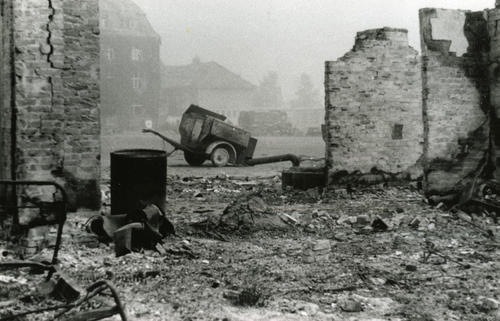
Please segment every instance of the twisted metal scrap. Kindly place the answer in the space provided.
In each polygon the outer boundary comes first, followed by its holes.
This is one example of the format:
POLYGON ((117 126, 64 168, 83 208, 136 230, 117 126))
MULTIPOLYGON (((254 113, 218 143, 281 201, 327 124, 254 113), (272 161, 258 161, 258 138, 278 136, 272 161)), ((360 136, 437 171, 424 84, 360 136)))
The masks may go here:
POLYGON ((80 299, 72 303, 42 308, 28 311, 15 315, 5 317, 0 319, 0 321, 5 321, 14 320, 18 318, 32 314, 40 313, 49 311, 62 310, 62 311, 56 314, 51 320, 55 320, 66 314, 66 313, 88 301, 94 297, 102 293, 108 288, 115 303, 115 307, 109 310, 107 315, 95 317, 91 319, 89 319, 91 311, 77 313, 70 318, 73 320, 84 320, 89 321, 94 320, 98 320, 109 317, 115 314, 119 314, 122 321, 127 321, 127 317, 122 303, 115 288, 108 282, 104 280, 102 280, 88 286, 86 295, 80 299))
POLYGON ((470 264, 465 264, 457 260, 450 257, 450 256, 443 253, 438 249, 434 243, 426 239, 425 243, 425 247, 422 260, 423 263, 427 263, 429 259, 432 255, 436 255, 444 260, 443 264, 447 263, 447 261, 450 261, 461 266, 463 268, 467 269, 471 267, 470 264))
MULTIPOLYGON (((54 316, 53 320, 57 319, 74 308, 79 306, 108 289, 115 302, 115 306, 107 311, 99 311, 102 315, 106 314, 106 316, 101 316, 95 311, 89 311, 76 314, 72 316, 73 320, 83 320, 87 321, 94 320, 99 320, 119 313, 122 321, 127 321, 126 313, 116 290, 111 284, 103 280, 90 285, 87 289, 86 295, 82 298, 72 303, 62 305, 54 306, 28 311, 15 315, 1 318, 0 321, 4 321, 13 320, 26 315, 44 312, 64 309, 54 316), (95 312, 93 316, 91 312, 95 312)), ((15 269, 27 267, 47 271, 46 281, 50 280, 56 271, 55 265, 58 263, 58 254, 61 247, 63 229, 67 214, 68 195, 62 186, 57 183, 50 181, 22 181, 0 180, 0 185, 15 186, 53 186, 59 191, 62 198, 60 212, 57 213, 57 222, 58 226, 55 246, 52 258, 50 264, 28 261, 18 261, 4 262, 0 263, 0 270, 9 269, 15 269)), ((18 218, 16 214, 13 220, 17 222, 18 218)), ((17 205, 12 208, 18 209, 17 205)))

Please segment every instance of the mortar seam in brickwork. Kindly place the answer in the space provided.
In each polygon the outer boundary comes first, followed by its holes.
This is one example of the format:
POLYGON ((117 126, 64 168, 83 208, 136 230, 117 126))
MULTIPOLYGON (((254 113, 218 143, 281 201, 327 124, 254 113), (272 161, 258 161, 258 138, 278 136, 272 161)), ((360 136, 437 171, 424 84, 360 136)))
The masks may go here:
POLYGON ((50 11, 50 13, 48 16, 48 21, 46 27, 47 33, 48 31, 47 42, 48 46, 49 44, 50 50, 47 54, 47 61, 53 69, 54 68, 55 68, 51 58, 54 52, 54 47, 51 41, 52 37, 51 24, 54 20, 55 10, 53 7, 52 0, 48 0, 48 7, 50 11))
POLYGON ((52 113, 55 102, 54 96, 55 96, 54 92, 54 88, 53 79, 50 75, 48 78, 48 82, 50 87, 50 93, 51 99, 50 110, 52 113))

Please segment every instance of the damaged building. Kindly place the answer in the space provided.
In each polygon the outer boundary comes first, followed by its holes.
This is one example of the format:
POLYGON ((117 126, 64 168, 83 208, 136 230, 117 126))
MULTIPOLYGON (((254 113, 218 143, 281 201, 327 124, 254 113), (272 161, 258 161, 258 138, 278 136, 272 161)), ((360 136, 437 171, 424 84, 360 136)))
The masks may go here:
POLYGON ((386 172, 400 172, 416 165, 422 153, 423 129, 421 125, 422 114, 421 109, 421 64, 417 51, 409 47, 406 30, 385 28, 358 33, 353 50, 337 61, 326 63, 326 123, 329 129, 328 142, 328 163, 332 171, 342 170, 368 172, 374 167, 386 172))
POLYGON ((496 8, 479 12, 428 8, 420 10, 421 40, 421 55, 408 45, 407 31, 403 29, 386 28, 370 30, 358 33, 353 49, 339 60, 326 62, 325 75, 325 121, 327 128, 327 165, 331 182, 340 177, 353 173, 382 172, 402 177, 423 177, 423 185, 427 194, 455 198, 479 178, 487 179, 496 178, 496 156, 499 95, 498 78, 498 57, 499 39, 497 33, 500 8, 498 1, 496 8))
MULTIPOLYGON (((2 80, 0 108, 0 180, 45 180, 54 181, 62 185, 68 193, 71 208, 98 208, 100 204, 100 168, 99 85, 99 28, 97 0, 56 0, 42 1, 36 0, 16 1, 6 0, 1 2, 1 76, 2 80)), ((51 196, 54 191, 37 188, 26 192, 26 197, 41 200, 51 196)))
MULTIPOLYGON (((449 208, 441 200, 454 199, 499 174, 497 156, 500 97, 500 37, 497 33, 500 8, 478 12, 437 9, 420 10, 422 53, 409 46, 407 30, 386 27, 358 32, 353 49, 338 60, 326 63, 326 114, 322 134, 326 144, 326 169, 323 158, 325 146, 319 137, 262 137, 263 125, 274 130, 293 116, 284 110, 258 110, 247 116, 251 133, 226 122, 225 111, 232 118, 245 114, 237 103, 249 110, 254 86, 216 64, 194 61, 191 65, 164 68, 163 98, 171 105, 159 110, 133 98, 133 74, 156 52, 157 38, 152 34, 150 51, 135 50, 149 45, 138 42, 128 47, 110 47, 127 41, 120 37, 100 41, 100 23, 126 29, 138 25, 126 20, 131 11, 99 14, 99 1, 114 4, 106 10, 120 10, 120 0, 2 0, 1 5, 0 178, 0 320, 170 320, 500 320, 499 238, 500 188, 482 193, 483 198, 449 208), (147 119, 171 117, 194 97, 211 111, 191 104, 179 123, 180 142, 150 128, 142 132, 156 135, 175 149, 148 138, 137 140, 131 135, 101 135, 100 122, 113 123, 104 100, 120 94, 100 89, 100 74, 122 79, 130 92, 120 109, 126 117, 145 116, 122 127, 136 128, 147 119), (390 180, 403 181, 403 187, 380 184, 363 189, 350 183, 381 183, 390 180), (182 151, 189 167, 173 158, 167 173, 167 158, 176 150, 182 151), (283 161, 291 162, 278 178, 278 166, 249 167, 283 161), (104 166, 101 181, 100 158, 109 154, 111 166, 104 166), (475 201, 488 205, 475 211, 465 208, 475 201), (344 186, 325 187, 326 171, 331 184, 347 182, 344 186), (421 189, 407 179, 419 180, 428 197, 423 198, 421 189), (116 68, 129 62, 129 70, 119 73, 116 68), (116 150, 121 140, 127 140, 127 149, 116 150), (431 196, 439 198, 439 205, 430 204, 431 196), (216 167, 201 166, 209 158, 216 167)), ((295 109, 297 121, 304 127, 314 127, 316 110, 295 109)), ((188 14, 200 8, 195 2, 188 14)))

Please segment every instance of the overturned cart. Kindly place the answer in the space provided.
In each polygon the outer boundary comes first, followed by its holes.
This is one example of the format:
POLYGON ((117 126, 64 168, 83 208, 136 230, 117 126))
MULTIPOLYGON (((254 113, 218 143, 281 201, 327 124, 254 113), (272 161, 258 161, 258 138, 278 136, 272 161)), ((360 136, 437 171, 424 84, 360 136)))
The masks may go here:
POLYGON ((257 143, 257 139, 251 136, 249 132, 225 122, 226 117, 195 105, 191 105, 184 113, 180 123, 179 130, 181 139, 180 143, 156 131, 149 129, 144 129, 143 132, 155 134, 174 147, 174 151, 181 150, 184 152, 184 157, 188 164, 195 166, 201 166, 206 160, 210 159, 215 166, 222 167, 230 164, 248 166, 270 163, 288 161, 292 162, 293 166, 300 166, 300 160, 296 155, 288 154, 258 158, 253 158, 254 151, 257 143))

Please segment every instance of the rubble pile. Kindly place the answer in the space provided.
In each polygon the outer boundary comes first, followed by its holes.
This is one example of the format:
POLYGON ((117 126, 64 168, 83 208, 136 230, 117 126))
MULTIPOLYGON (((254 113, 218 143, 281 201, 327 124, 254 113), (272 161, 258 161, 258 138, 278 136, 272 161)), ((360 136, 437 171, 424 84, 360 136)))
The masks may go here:
MULTIPOLYGON (((89 284, 102 279, 115 283, 131 320, 336 320, 498 320, 500 243, 498 239, 500 229, 491 216, 455 209, 449 210, 443 205, 431 205, 415 188, 374 186, 366 189, 346 189, 297 191, 281 190, 273 177, 245 179, 247 178, 215 177, 169 177, 167 216, 176 229, 176 234, 162 239, 155 247, 145 247, 116 258, 114 244, 79 242, 92 234, 85 231, 85 224, 92 213, 70 216, 60 257, 59 268, 78 284, 89 284), (229 193, 215 191, 223 188, 234 191, 229 193), (269 228, 278 221, 281 228, 269 228)), ((0 273, 0 301, 9 301, 17 307, 27 303, 13 301, 16 293, 28 293, 37 283, 32 281, 36 276, 22 270, 13 274, 0 273)), ((26 300, 36 303, 37 297, 27 294, 26 300)))
POLYGON ((218 227, 224 230, 236 231, 237 230, 245 230, 249 231, 256 230, 264 230, 285 229, 289 227, 279 216, 270 209, 260 196, 253 194, 249 195, 244 195, 238 198, 225 208, 219 220, 218 227))

